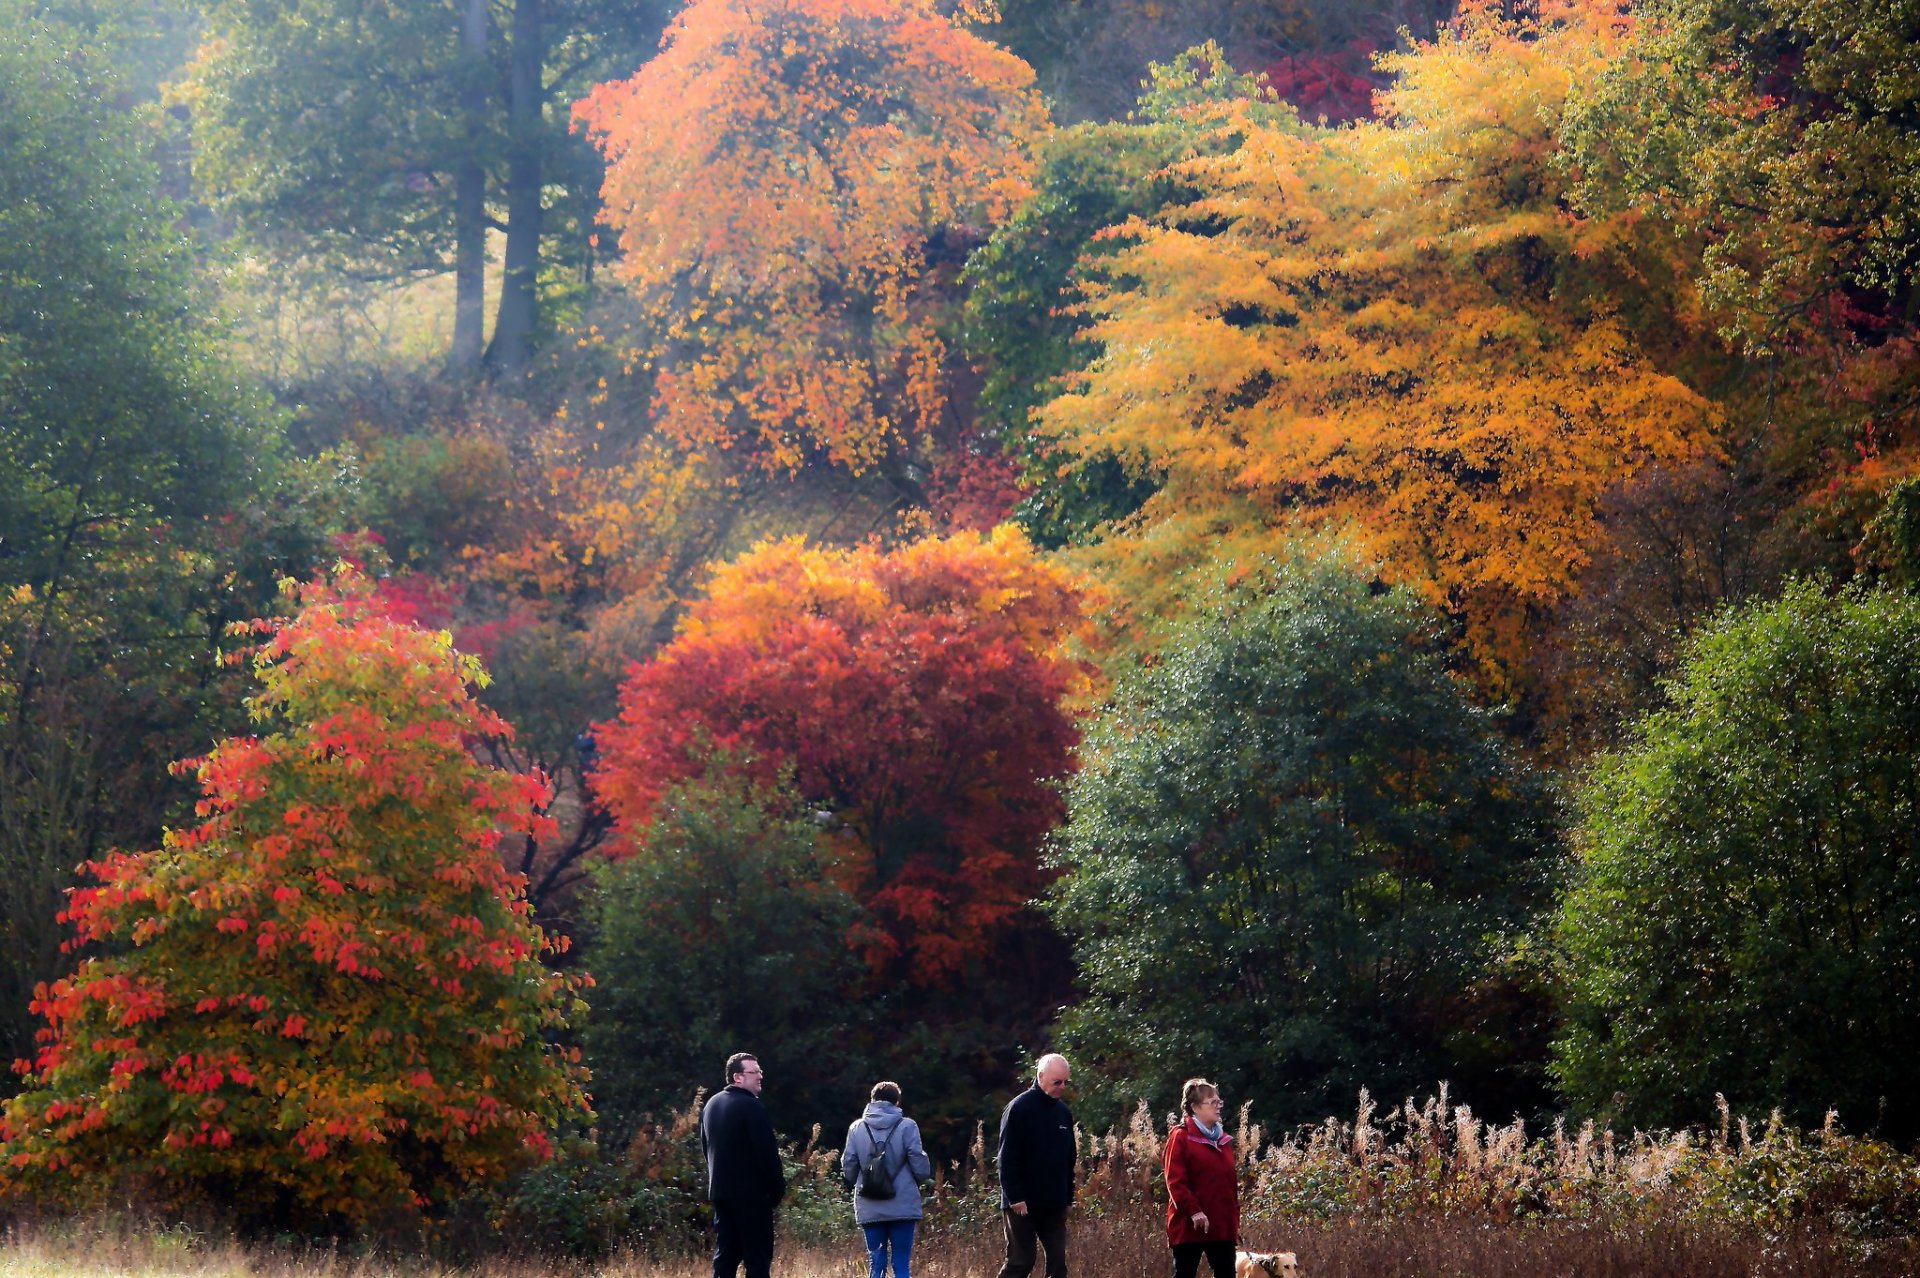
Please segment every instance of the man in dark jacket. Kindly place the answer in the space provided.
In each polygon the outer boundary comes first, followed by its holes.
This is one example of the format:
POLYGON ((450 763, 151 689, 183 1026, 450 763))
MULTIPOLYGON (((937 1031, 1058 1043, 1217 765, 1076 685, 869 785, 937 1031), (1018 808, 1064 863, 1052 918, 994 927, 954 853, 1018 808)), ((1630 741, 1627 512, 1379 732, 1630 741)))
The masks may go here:
POLYGON ((1066 1278, 1066 1215, 1073 1198, 1077 1149, 1070 1110, 1063 1099, 1070 1077, 1069 1062, 1059 1054, 1047 1054, 1036 1063, 1035 1083, 1013 1099, 1003 1111, 997 1157, 1006 1241, 1006 1259, 999 1278, 1027 1278, 1034 1266, 1039 1246, 1046 1252, 1045 1278, 1066 1278))
POLYGON ((744 1261, 747 1278, 768 1278, 773 1251, 773 1213, 785 1190, 785 1179, 771 1123, 759 1098, 763 1079, 762 1068, 752 1054, 736 1053, 726 1061, 727 1086, 707 1100, 701 1115, 701 1138, 708 1169, 708 1194, 713 1207, 715 1238, 712 1269, 714 1278, 733 1278, 744 1261))

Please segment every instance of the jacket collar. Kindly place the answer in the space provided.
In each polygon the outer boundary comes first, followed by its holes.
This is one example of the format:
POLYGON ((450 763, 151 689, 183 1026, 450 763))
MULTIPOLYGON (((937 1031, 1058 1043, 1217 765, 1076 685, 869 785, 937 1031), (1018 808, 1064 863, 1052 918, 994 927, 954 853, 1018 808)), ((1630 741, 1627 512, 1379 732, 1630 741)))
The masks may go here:
POLYGON ((1193 1116, 1189 1115, 1182 1124, 1190 1138, 1216 1148, 1226 1148, 1232 1144, 1233 1136, 1222 1124, 1220 1136, 1217 1141, 1201 1129, 1193 1116))

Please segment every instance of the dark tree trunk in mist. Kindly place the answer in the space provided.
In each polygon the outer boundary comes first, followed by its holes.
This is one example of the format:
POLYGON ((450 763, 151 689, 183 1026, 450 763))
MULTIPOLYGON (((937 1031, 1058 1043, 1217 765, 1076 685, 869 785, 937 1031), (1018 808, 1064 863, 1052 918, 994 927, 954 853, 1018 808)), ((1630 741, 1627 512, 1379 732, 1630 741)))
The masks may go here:
POLYGON ((485 263, 486 253, 485 173, 481 152, 487 103, 487 0, 465 0, 460 32, 461 108, 468 147, 455 172, 455 321, 448 363, 454 372, 469 372, 480 367, 483 348, 485 263))
POLYGON ((542 163, 544 90, 541 77, 545 56, 540 0, 517 0, 513 12, 509 89, 509 151, 507 185, 508 224, 502 291, 487 362, 493 374, 510 376, 523 373, 530 362, 537 311, 537 279, 542 217, 542 163))

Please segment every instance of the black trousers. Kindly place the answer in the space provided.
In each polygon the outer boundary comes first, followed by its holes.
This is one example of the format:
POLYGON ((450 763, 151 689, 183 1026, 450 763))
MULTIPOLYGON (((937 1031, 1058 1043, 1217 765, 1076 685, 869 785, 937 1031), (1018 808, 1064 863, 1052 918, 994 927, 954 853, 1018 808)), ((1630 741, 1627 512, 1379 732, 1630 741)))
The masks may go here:
POLYGON ((1045 1278, 1066 1278, 1066 1221, 1067 1209, 1063 1207, 1052 1211, 1019 1214, 1003 1209, 1006 1240, 1006 1260, 998 1278, 1027 1278, 1036 1263, 1037 1248, 1044 1248, 1046 1256, 1045 1278))
POLYGON ((1201 1258, 1204 1253, 1214 1278, 1234 1278, 1236 1245, 1233 1241, 1171 1243, 1173 1262, 1173 1278, 1196 1278, 1201 1258))
POLYGON ((712 1204, 714 1227, 713 1278, 736 1278, 737 1271, 744 1262, 746 1278, 769 1278, 774 1242, 773 1205, 752 1202, 716 1201, 712 1204))

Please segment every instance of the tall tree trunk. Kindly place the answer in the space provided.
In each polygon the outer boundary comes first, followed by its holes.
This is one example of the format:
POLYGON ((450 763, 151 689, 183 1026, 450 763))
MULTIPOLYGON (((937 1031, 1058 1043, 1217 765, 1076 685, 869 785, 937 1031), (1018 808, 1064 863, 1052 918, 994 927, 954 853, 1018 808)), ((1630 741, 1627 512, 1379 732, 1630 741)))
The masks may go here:
POLYGON ((496 375, 519 375, 530 364, 537 303, 537 277, 542 215, 542 177, 541 148, 546 142, 543 118, 544 90, 541 82, 545 56, 540 0, 516 0, 513 15, 509 86, 508 226, 502 292, 486 363, 496 375))
POLYGON ((485 261, 486 255, 485 172, 481 152, 485 126, 488 69, 487 58, 488 0, 465 0, 460 32, 460 108, 464 125, 466 148, 457 167, 455 181, 455 320, 448 368, 459 374, 478 369, 483 351, 485 261))

